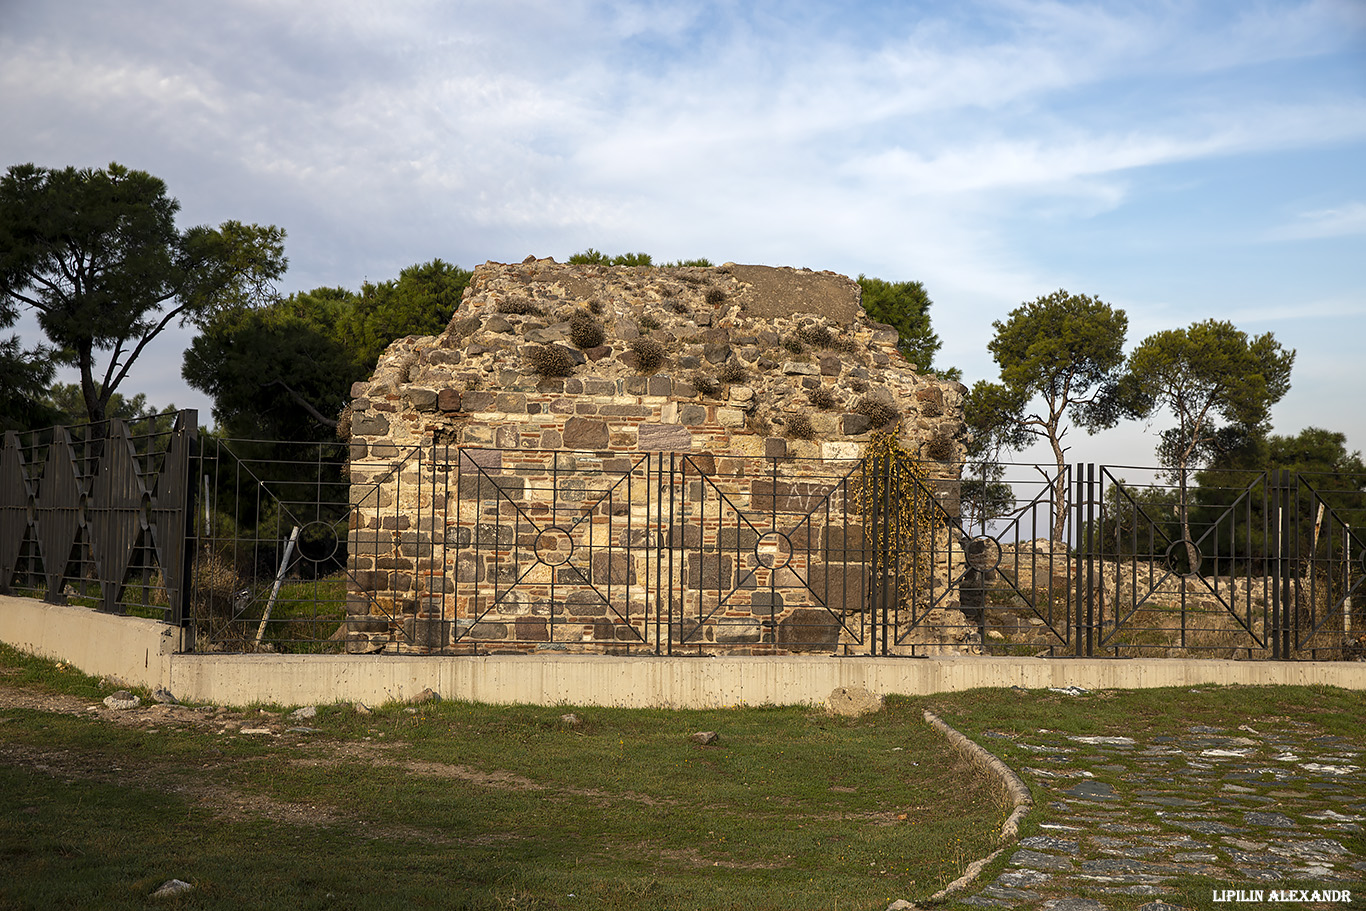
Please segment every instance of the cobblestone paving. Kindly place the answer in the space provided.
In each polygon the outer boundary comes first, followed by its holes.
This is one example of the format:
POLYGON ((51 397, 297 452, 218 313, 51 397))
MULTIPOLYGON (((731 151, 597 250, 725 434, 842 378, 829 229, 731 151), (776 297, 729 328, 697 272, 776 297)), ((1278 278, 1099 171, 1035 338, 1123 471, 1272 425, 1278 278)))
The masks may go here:
POLYGON ((1042 830, 1013 849, 1007 870, 954 898, 972 906, 1012 908, 1042 907, 1044 911, 1097 911, 1139 907, 1161 911, 1177 898, 1172 889, 1182 877, 1205 877, 1215 889, 1353 889, 1353 908, 1366 881, 1366 857, 1345 846, 1366 827, 1366 742, 1352 742, 1287 718, 1228 729, 1194 725, 1175 736, 1082 737, 1049 730, 1014 736, 991 731, 978 740, 1030 782, 1046 788, 1042 830))

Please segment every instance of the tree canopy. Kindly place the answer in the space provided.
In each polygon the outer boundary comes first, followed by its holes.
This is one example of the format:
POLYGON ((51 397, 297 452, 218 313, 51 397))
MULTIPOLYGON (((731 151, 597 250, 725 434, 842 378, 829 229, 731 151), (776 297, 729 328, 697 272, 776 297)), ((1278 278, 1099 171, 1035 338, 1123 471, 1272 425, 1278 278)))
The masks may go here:
POLYGON ((227 220, 217 228, 201 226, 180 230, 174 222, 180 206, 157 177, 113 163, 106 169, 47 169, 31 164, 12 166, 0 182, 0 308, 29 307, 37 312, 40 325, 61 360, 78 367, 87 420, 104 420, 112 397, 139 356, 173 321, 201 323, 216 314, 258 306, 275 298, 271 283, 285 272, 284 230, 227 220))
POLYGON ((0 388, 5 392, 0 397, 0 431, 25 429, 57 423, 60 419, 43 403, 43 395, 54 374, 54 366, 48 350, 24 351, 17 335, 0 340, 0 388))
POLYGON ((1269 332, 1252 338, 1229 322, 1210 319, 1183 329, 1167 330, 1150 335, 1130 354, 1117 400, 1129 414, 1145 418, 1165 409, 1175 417, 1176 425, 1162 432, 1157 449, 1158 459, 1178 485, 1177 511, 1192 571, 1196 570, 1197 550, 1192 542, 1188 472, 1217 456, 1252 444, 1269 430, 1270 408, 1288 392, 1295 351, 1285 351, 1269 332))
POLYGON ((1183 329, 1161 331, 1146 338, 1129 356, 1119 400, 1126 411, 1137 417, 1148 417, 1160 410, 1169 410, 1177 424, 1162 432, 1157 452, 1160 462, 1176 477, 1249 439, 1262 435, 1268 428, 1270 408, 1288 392, 1295 351, 1285 351, 1270 332, 1252 338, 1229 322, 1210 319, 1183 329))
MULTIPOLYGON (((857 278, 862 290, 862 306, 870 318, 894 327, 899 333, 898 346, 907 359, 924 372, 934 372, 933 360, 942 343, 931 327, 930 309, 932 302, 920 281, 901 281, 893 282, 861 275, 857 278)), ((938 371, 948 378, 955 378, 959 373, 955 368, 938 371)))
POLYGON ((323 439, 334 436, 338 419, 349 400, 352 383, 368 378, 388 343, 409 335, 437 335, 446 328, 472 273, 437 259, 403 269, 397 280, 364 284, 359 292, 327 286, 296 294, 265 308, 226 311, 206 323, 185 354, 182 372, 188 383, 214 398, 214 418, 225 436, 288 440, 323 439))
POLYGON ((1060 541, 1066 513, 1065 452, 1064 440, 1069 421, 1092 432, 1115 424, 1119 415, 1112 402, 1124 361, 1123 347, 1127 329, 1127 315, 1096 298, 1060 290, 1013 309, 1006 321, 993 322, 996 334, 988 347, 1000 369, 1000 382, 977 381, 965 401, 965 418, 974 435, 974 451, 979 454, 1025 447, 1034 439, 1046 440, 1054 453, 1056 468, 1053 538, 1060 541))

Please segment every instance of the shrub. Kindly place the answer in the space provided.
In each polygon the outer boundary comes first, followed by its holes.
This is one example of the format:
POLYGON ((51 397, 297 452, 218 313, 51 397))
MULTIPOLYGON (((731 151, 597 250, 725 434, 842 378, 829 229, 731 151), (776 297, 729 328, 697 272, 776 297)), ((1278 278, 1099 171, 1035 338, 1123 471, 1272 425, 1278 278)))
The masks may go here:
POLYGON ((833 394, 826 386, 820 386, 811 390, 808 394, 808 399, 811 405, 821 410, 827 410, 831 408, 835 405, 835 399, 833 394))
POLYGON ((729 383, 739 383, 743 382, 749 377, 746 369, 742 363, 733 359, 727 361, 721 368, 719 375, 720 380, 729 383))
POLYGON ((647 330, 651 330, 658 329, 661 325, 658 319, 654 315, 646 313, 642 315, 639 321, 640 327, 647 330))
POLYGON ((850 382, 851 388, 857 393, 864 393, 867 389, 867 384, 862 378, 855 377, 850 382))
POLYGON ((800 339, 794 336, 788 336, 781 341, 782 348, 792 354, 800 354, 806 349, 800 339))
POLYGON ((815 430, 808 415, 804 413, 799 413, 788 418, 786 426, 786 435, 792 438, 804 440, 814 438, 815 430))
POLYGON ((726 301, 726 294, 721 288, 712 287, 707 290, 705 297, 706 303, 716 308, 726 301))
POLYGON ((603 311, 604 307, 601 300, 594 298, 588 302, 588 308, 591 313, 595 315, 600 315, 603 311))
POLYGON ((834 338, 827 327, 817 324, 803 326, 797 330, 797 336, 806 343, 817 348, 828 348, 832 346, 834 338))
POLYGON ((534 347, 528 350, 526 357, 528 361, 538 374, 543 377, 566 377, 572 375, 574 362, 568 351, 562 347, 551 345, 534 347))
POLYGON ((924 445, 924 453, 928 458, 938 461, 946 461, 952 459, 955 453, 954 441, 950 438, 945 436, 936 436, 924 445))
POLYGON ((498 312, 503 314, 514 315, 540 315, 543 311, 531 301, 513 299, 501 301, 498 306, 498 312))
POLYGON ((676 313, 681 315, 689 313, 689 309, 686 303, 680 299, 676 299, 671 302, 671 309, 676 313))
POLYGON ((663 364, 666 357, 666 351, 663 345, 652 339, 645 337, 640 337, 630 342, 630 348, 635 357, 638 372, 644 374, 655 373, 663 364))
POLYGON ((692 378, 692 383, 695 389, 700 393, 704 395, 714 395, 721 389, 721 384, 712 376, 700 373, 695 373, 692 378))
POLYGON ((605 339, 605 331, 601 323, 587 312, 578 311, 570 318, 570 339, 573 344, 582 349, 594 348, 602 344, 605 339))
POLYGON ((896 420, 899 416, 898 410, 886 403, 867 398, 863 398, 855 405, 854 411, 869 418, 871 425, 875 428, 880 428, 896 420))

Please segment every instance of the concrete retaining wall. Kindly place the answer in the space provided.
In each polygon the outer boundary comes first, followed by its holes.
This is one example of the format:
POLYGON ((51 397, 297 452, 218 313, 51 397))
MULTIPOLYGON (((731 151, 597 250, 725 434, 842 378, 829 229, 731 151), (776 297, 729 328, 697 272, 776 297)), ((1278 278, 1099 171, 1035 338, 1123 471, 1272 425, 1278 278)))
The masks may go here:
POLYGON ((35 655, 67 662, 92 675, 113 675, 130 684, 151 688, 170 685, 171 655, 181 650, 182 631, 166 624, 142 618, 116 616, 83 607, 60 606, 24 598, 0 596, 0 641, 35 655))
POLYGON ((91 674, 115 674, 136 685, 165 685, 181 700, 236 705, 258 702, 294 705, 358 700, 371 704, 410 698, 428 687, 448 698, 503 704, 651 706, 702 708, 767 704, 814 704, 823 702, 836 687, 862 686, 875 694, 926 694, 982 687, 1018 686, 1030 689, 1074 685, 1093 690, 1219 684, 1264 685, 1323 685, 1366 690, 1366 662, 1250 662, 1186 659, 1052 659, 1009 657, 847 658, 800 656, 684 658, 581 656, 487 656, 229 655, 172 653, 180 632, 160 623, 0 596, 0 639, 27 651, 64 660, 91 674))

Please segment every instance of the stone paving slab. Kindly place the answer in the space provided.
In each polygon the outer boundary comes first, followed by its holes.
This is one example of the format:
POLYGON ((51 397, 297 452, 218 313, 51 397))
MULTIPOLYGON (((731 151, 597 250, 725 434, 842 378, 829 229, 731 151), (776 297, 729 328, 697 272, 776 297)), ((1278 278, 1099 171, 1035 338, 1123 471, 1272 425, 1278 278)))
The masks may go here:
POLYGON ((979 881, 953 899, 972 906, 1060 911, 1179 911, 1173 884, 1193 875, 1208 879, 1214 888, 1241 889, 1353 890, 1352 907, 1366 906, 1366 858, 1347 847, 1366 825, 1366 723, 1361 742, 1324 734, 1307 723, 1278 718, 1275 722, 1226 728, 1194 724, 1178 735, 1090 737, 1049 730, 1020 734, 987 731, 983 742, 1027 781, 1045 791, 1040 834, 1025 838, 1010 853, 1009 866, 994 878, 979 881))

